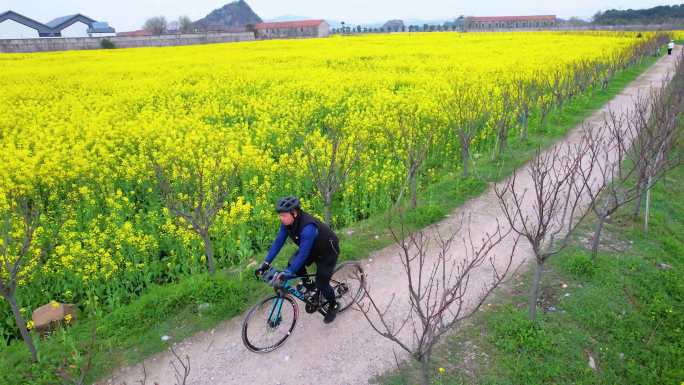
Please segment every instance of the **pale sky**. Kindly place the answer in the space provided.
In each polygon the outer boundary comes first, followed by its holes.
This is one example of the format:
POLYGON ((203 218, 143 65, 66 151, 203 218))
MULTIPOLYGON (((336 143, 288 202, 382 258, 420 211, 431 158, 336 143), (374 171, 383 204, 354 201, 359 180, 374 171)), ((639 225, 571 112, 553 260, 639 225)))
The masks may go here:
MULTIPOLYGON (((345 21, 352 24, 358 23, 381 22, 391 19, 451 19, 460 15, 485 16, 547 14, 554 14, 562 18, 573 16, 588 18, 600 10, 613 9, 646 8, 658 5, 674 5, 683 1, 615 0, 577 0, 567 1, 515 0, 484 0, 476 2, 461 0, 261 0, 247 0, 247 2, 260 17, 267 19, 285 15, 292 15, 345 21)), ((99 21, 106 21, 118 31, 139 30, 147 17, 162 15, 171 20, 183 15, 187 15, 194 20, 201 18, 214 9, 222 6, 231 0, 120 0, 108 1, 86 0, 0 0, 0 13, 6 10, 12 10, 42 22, 47 22, 56 17, 77 13, 81 13, 99 21)))

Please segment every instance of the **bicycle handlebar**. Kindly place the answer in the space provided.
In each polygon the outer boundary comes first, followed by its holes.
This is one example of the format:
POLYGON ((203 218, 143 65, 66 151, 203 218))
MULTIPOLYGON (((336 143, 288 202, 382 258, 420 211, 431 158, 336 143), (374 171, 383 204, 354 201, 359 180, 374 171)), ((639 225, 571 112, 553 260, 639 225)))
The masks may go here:
MULTIPOLYGON (((259 279, 265 282, 269 283, 273 278, 277 274, 282 272, 273 267, 270 267, 269 269, 261 274, 259 279)), ((315 277, 315 274, 309 274, 305 275, 295 276, 285 279, 286 284, 289 280, 301 278, 315 277)))

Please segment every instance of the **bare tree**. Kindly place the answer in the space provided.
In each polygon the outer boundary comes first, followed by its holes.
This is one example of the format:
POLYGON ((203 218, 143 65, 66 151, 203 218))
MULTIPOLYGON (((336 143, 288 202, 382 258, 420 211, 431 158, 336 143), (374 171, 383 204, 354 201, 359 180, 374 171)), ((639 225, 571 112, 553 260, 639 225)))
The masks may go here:
POLYGON ((585 135, 587 153, 596 163, 594 169, 597 175, 590 175, 580 168, 582 180, 585 184, 585 190, 591 201, 590 207, 597 217, 597 221, 592 239, 592 251, 593 259, 597 256, 602 230, 606 221, 626 204, 639 199, 646 192, 647 197, 652 186, 668 171, 680 164, 681 158, 671 156, 678 145, 678 125, 676 119, 675 103, 663 101, 660 93, 651 93, 647 97, 637 98, 628 112, 619 116, 613 112, 609 112, 603 125, 585 135))
POLYGON ((176 361, 170 361, 170 365, 174 371, 174 375, 176 379, 176 385, 185 385, 190 373, 190 360, 188 355, 185 355, 184 359, 180 357, 178 353, 174 349, 171 345, 170 349, 176 361))
POLYGON ((607 220, 621 207, 636 198, 636 187, 628 182, 638 168, 638 164, 626 162, 625 155, 629 140, 625 126, 626 120, 613 112, 609 112, 604 124, 594 129, 588 129, 584 132, 583 140, 587 144, 585 148, 587 161, 593 164, 593 167, 579 167, 580 179, 584 185, 584 190, 589 199, 589 206, 597 219, 593 235, 591 239, 592 256, 595 260, 597 255, 603 228, 607 220))
POLYGON ((162 195, 162 200, 172 215, 183 221, 182 227, 195 232, 202 238, 210 274, 214 274, 216 270, 213 247, 210 235, 210 230, 219 212, 225 205, 236 183, 237 171, 235 165, 229 164, 220 156, 216 156, 213 160, 204 159, 199 155, 185 159, 173 158, 167 163, 163 165, 153 159, 152 164, 162 195))
POLYGON ((191 19, 186 15, 184 15, 179 17, 178 22, 179 28, 182 33, 188 33, 192 31, 192 25, 193 23, 191 19))
POLYGON ((563 69, 557 67, 550 75, 547 79, 548 84, 548 88, 553 95, 555 107, 559 109, 563 109, 564 101, 563 85, 565 73, 563 69))
POLYGON ((16 324, 34 362, 38 360, 36 348, 27 327, 17 302, 16 293, 18 282, 25 278, 26 270, 31 258, 32 252, 31 248, 36 230, 39 225, 40 218, 43 212, 42 201, 35 190, 23 191, 5 191, 5 201, 6 207, 0 207, 0 235, 2 239, 0 243, 0 294, 9 304, 15 319, 16 324))
POLYGON ((456 235, 452 235, 448 238, 437 237, 432 240, 423 232, 406 234, 402 220, 399 234, 390 227, 394 240, 400 249, 399 257, 406 274, 409 310, 399 315, 392 314, 396 296, 392 296, 387 305, 381 306, 373 296, 369 287, 361 284, 365 295, 358 301, 357 306, 371 326, 379 335, 395 343, 421 365, 421 383, 425 385, 429 384, 429 364, 431 355, 435 346, 446 333, 478 310, 494 290, 501 284, 511 268, 513 255, 518 242, 517 237, 508 257, 497 266, 493 250, 511 231, 503 232, 498 225, 493 234, 487 234, 476 244, 470 231, 463 237, 460 255, 453 252, 456 235), (483 284, 481 295, 469 300, 471 276, 488 260, 491 271, 491 279, 483 284), (433 257, 428 249, 431 242, 435 242, 437 249, 433 257))
POLYGON ((592 89, 591 90, 593 96, 596 93, 597 89, 604 89, 607 85, 607 74, 606 76, 607 69, 607 65, 600 60, 596 60, 591 63, 591 77, 592 81, 591 85, 592 89))
POLYGON ((152 18, 147 19, 143 27, 144 30, 155 35, 160 35, 164 33, 167 29, 167 19, 163 16, 150 17, 152 18))
POLYGON ((644 232, 648 233, 649 227, 650 210, 651 200, 651 189, 666 173, 682 163, 681 153, 675 158, 670 157, 674 151, 673 140, 669 139, 662 142, 660 147, 656 147, 656 152, 652 154, 654 157, 650 158, 645 173, 646 177, 644 182, 641 186, 642 191, 645 191, 644 229, 644 232))
POLYGON ((497 96, 500 103, 500 109, 494 116, 495 125, 497 134, 497 142, 498 156, 504 153, 507 147, 509 132, 512 124, 514 113, 514 96, 508 85, 501 86, 500 94, 497 96))
MULTIPOLYGON (((187 354, 182 358, 175 350, 172 345, 169 349, 174 357, 174 361, 169 361, 170 368, 174 371, 175 385, 186 385, 191 372, 190 359, 187 354)), ((147 372, 144 359, 142 362, 143 378, 136 381, 137 384, 142 385, 147 385, 147 372)), ((128 385, 125 381, 122 385, 128 385)), ((153 385, 159 385, 156 381, 153 385)))
POLYGON ((539 113, 540 117, 540 127, 545 127, 549 116, 553 107, 553 97, 548 94, 548 85, 538 84, 536 91, 539 93, 538 104, 539 113))
POLYGON ((415 209, 417 206, 417 188, 418 178, 420 174, 432 143, 434 131, 430 125, 422 121, 414 107, 408 107, 408 111, 398 107, 396 119, 394 123, 395 127, 388 127, 386 131, 389 141, 395 152, 403 161, 406 171, 406 182, 403 184, 396 203, 399 204, 403 196, 407 184, 411 195, 410 199, 411 207, 415 209))
POLYGON ((575 226, 587 213, 579 208, 585 185, 579 179, 582 155, 585 151, 581 146, 557 145, 545 153, 539 150, 527 169, 532 185, 531 198, 528 194, 528 189, 520 190, 518 173, 514 173, 507 181, 496 186, 495 191, 501 208, 513 231, 528 240, 535 255, 536 265, 530 297, 529 318, 535 320, 542 271, 546 261, 566 247, 571 233, 575 226))
POLYGON ((569 88, 568 95, 568 100, 572 100, 576 96, 584 94, 592 83, 593 77, 592 63, 585 59, 586 60, 581 60, 571 65, 572 81, 568 83, 569 88))
POLYGON ((610 79, 612 79, 618 70, 619 68, 617 61, 619 58, 617 54, 614 54, 609 61, 611 64, 607 65, 607 66, 602 73, 603 75, 601 86, 602 90, 608 89, 610 79))
POLYGON ((535 92, 537 87, 534 81, 531 82, 521 78, 517 78, 514 83, 515 84, 514 95, 514 100, 517 112, 517 120, 521 130, 521 136, 522 140, 527 141, 528 135, 530 112, 531 107, 536 104, 537 96, 535 92))
POLYGON ((450 92, 443 100, 442 107, 448 117, 448 120, 452 130, 458 137, 461 150, 461 159, 463 170, 463 175, 466 179, 469 175, 471 158, 471 144, 474 138, 484 127, 489 119, 489 112, 485 103, 479 96, 477 92, 473 92, 472 86, 467 84, 454 82, 450 88, 450 92))
POLYGON ((681 142, 682 130, 678 119, 684 107, 684 68, 682 64, 682 57, 678 63, 669 87, 662 87, 661 91, 652 93, 637 107, 632 130, 635 141, 629 150, 629 158, 640 166, 636 180, 637 194, 634 215, 635 219, 639 216, 642 205, 646 200, 644 219, 644 230, 648 231, 648 224, 650 201, 650 188, 665 174, 682 163, 681 142))
POLYGON ((324 135, 316 136, 310 136, 304 140, 304 152, 308 170, 318 191, 322 198, 324 206, 324 218, 327 225, 332 225, 332 204, 336 193, 343 188, 351 171, 358 161, 361 153, 361 142, 352 136, 347 136, 339 129, 329 127, 324 135), (320 138, 323 143, 312 143, 313 138, 320 138))

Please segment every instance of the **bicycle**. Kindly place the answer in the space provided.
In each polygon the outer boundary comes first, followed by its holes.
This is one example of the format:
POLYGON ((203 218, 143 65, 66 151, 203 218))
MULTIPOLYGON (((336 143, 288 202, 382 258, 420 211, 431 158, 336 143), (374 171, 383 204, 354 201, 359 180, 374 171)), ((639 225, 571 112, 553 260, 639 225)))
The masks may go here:
MULTIPOLYGON (((295 298, 305 303, 305 309, 307 313, 312 314, 318 312, 324 316, 327 312, 328 301, 322 302, 321 297, 317 289, 312 289, 302 292, 302 288, 289 286, 289 281, 315 277, 315 273, 306 275, 293 277, 284 282, 283 287, 275 290, 275 294, 264 298, 251 308, 244 320, 242 326, 242 340, 246 348, 253 352, 260 353, 266 353, 274 351, 284 344, 293 332, 300 312, 295 298), (260 342, 257 337, 264 337, 268 342, 260 342)), ((338 314, 349 308, 353 303, 358 301, 363 292, 362 288, 365 283, 365 274, 360 264, 355 262, 346 262, 337 266, 334 270, 330 283, 334 291, 338 305, 338 314)), ((279 271, 272 268, 260 276, 261 281, 269 282, 279 271)))

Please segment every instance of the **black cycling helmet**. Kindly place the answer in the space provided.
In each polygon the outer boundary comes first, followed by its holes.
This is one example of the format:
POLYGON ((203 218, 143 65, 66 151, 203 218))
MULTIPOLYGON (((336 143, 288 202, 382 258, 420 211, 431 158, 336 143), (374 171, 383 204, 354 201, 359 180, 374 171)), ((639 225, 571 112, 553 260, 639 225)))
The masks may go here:
POLYGON ((275 206, 276 212, 280 213, 293 211, 295 209, 301 209, 300 201, 297 197, 293 196, 289 196, 280 199, 275 206))

